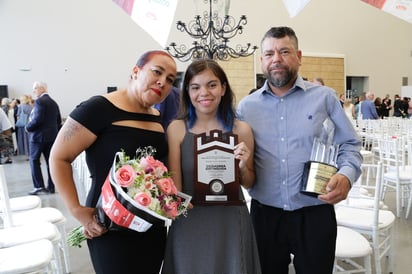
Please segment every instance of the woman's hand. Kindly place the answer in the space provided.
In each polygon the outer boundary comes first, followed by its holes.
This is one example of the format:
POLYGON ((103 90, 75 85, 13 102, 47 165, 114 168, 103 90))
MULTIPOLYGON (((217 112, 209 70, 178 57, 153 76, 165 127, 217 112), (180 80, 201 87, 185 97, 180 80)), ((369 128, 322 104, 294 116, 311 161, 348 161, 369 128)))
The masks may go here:
POLYGON ((101 236, 102 235, 107 232, 107 229, 101 225, 98 221, 96 217, 96 210, 95 208, 85 207, 81 206, 83 207, 78 208, 74 214, 73 214, 79 221, 82 224, 83 228, 83 232, 84 236, 88 239, 90 239, 101 236))
POLYGON ((246 144, 247 143, 243 141, 241 142, 235 146, 234 154, 235 158, 239 160, 239 176, 240 184, 247 189, 253 186, 255 178, 255 175, 253 165, 253 153, 246 144))

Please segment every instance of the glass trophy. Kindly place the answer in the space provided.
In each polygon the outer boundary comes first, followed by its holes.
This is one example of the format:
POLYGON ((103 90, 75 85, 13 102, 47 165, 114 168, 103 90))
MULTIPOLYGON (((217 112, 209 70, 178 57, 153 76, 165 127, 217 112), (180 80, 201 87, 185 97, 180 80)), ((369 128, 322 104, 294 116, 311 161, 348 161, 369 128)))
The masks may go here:
POLYGON ((304 166, 304 170, 302 178, 302 193, 315 197, 322 194, 327 194, 326 187, 330 179, 337 171, 337 159, 339 147, 333 140, 335 127, 332 121, 329 118, 324 121, 322 131, 320 136, 314 138, 310 159, 304 166))

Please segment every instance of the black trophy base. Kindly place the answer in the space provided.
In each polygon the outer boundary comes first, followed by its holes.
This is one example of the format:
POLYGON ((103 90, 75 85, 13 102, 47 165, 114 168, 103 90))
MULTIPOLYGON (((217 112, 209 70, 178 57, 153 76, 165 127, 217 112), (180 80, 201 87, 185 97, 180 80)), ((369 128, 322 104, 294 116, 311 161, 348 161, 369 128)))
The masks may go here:
POLYGON ((326 187, 331 177, 337 172, 337 167, 324 163, 311 161, 305 163, 304 170, 302 178, 302 186, 301 193, 311 196, 316 197, 319 195, 328 194, 326 187))

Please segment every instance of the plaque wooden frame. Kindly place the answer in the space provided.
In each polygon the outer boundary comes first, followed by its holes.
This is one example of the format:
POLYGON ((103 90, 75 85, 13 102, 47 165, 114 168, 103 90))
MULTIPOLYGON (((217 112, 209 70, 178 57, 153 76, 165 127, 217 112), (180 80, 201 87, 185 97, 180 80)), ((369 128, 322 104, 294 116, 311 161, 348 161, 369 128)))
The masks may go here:
POLYGON ((238 137, 236 134, 224 133, 220 130, 211 130, 208 137, 205 132, 194 136, 194 193, 192 202, 196 205, 242 205, 246 202, 241 199, 239 179, 239 160, 235 159, 234 152, 234 148, 238 141, 238 137), (226 172, 233 170, 234 174, 226 172))

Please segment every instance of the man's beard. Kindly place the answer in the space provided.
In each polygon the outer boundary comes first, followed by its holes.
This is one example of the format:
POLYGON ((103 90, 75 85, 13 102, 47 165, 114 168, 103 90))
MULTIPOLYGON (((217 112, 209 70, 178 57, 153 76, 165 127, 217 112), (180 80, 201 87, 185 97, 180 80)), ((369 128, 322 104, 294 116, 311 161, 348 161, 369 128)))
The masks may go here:
POLYGON ((275 87, 280 88, 287 85, 289 82, 295 78, 295 74, 292 71, 288 70, 281 74, 277 73, 277 75, 272 74, 270 70, 269 71, 267 78, 270 84, 275 87))

